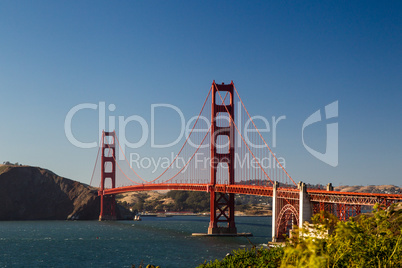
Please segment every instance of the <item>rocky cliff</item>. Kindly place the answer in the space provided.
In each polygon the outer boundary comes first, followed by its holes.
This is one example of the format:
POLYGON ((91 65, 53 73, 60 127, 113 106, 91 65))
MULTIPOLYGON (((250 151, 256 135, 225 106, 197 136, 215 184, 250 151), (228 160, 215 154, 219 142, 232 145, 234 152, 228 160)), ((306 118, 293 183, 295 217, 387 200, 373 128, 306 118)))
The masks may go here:
POLYGON ((78 182, 61 177, 48 170, 36 167, 24 166, 9 166, 5 165, 0 167, 0 220, 57 220, 76 219, 89 220, 98 219, 99 213, 99 199, 96 189, 78 182))

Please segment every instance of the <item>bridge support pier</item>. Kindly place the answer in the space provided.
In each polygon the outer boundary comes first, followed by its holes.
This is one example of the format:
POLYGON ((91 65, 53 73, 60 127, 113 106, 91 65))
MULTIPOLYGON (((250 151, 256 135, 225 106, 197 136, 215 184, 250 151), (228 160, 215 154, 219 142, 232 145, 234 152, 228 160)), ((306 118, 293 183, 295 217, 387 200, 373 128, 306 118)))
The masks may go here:
POLYGON ((329 191, 333 191, 334 189, 332 185, 332 183, 328 183, 327 186, 326 190, 329 191))
POLYGON ((298 186, 300 191, 299 194, 300 194, 299 201, 299 228, 303 227, 303 223, 306 221, 310 221, 311 218, 313 213, 313 207, 311 203, 307 192, 307 188, 305 184, 306 183, 299 182, 298 186))
POLYGON ((208 228, 208 234, 237 234, 237 228, 235 227, 234 216, 234 194, 217 193, 212 190, 210 196, 211 200, 210 204, 211 208, 210 224, 208 228), (218 222, 225 222, 228 226, 218 226, 218 222), (223 216, 225 219, 221 220, 218 218, 223 216), (219 213, 217 216, 217 212, 219 213))
POLYGON ((273 187, 272 207, 272 242, 277 242, 277 227, 276 225, 278 213, 277 204, 278 206, 277 191, 278 185, 277 181, 275 181, 273 187))
POLYGON ((284 235, 291 231, 294 225, 302 227, 304 222, 309 221, 313 214, 313 206, 309 198, 306 185, 300 181, 298 185, 298 193, 293 190, 289 191, 282 189, 278 190, 279 184, 275 181, 273 186, 272 217, 272 242, 284 241, 284 235))

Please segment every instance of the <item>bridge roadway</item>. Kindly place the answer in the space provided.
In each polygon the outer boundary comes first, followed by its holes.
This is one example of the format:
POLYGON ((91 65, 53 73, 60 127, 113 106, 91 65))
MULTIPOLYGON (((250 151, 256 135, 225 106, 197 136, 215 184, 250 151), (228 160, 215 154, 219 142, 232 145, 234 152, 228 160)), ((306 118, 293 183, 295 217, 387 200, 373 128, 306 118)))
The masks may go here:
MULTIPOLYGON (((232 185, 218 184, 214 185, 210 184, 179 184, 154 183, 150 184, 144 184, 131 186, 127 186, 108 189, 104 189, 103 195, 110 195, 138 191, 167 190, 176 190, 197 191, 210 192, 211 188, 214 188, 215 192, 252 195, 267 196, 273 197, 273 187, 249 185, 232 185)), ((372 206, 378 203, 388 205, 393 202, 402 201, 402 194, 396 194, 364 193, 332 191, 313 189, 307 189, 307 193, 311 202, 328 203, 335 203, 353 205, 363 205, 372 206)), ((292 188, 278 187, 276 193, 278 198, 283 198, 297 200, 300 198, 299 194, 300 190, 296 188, 292 188)))

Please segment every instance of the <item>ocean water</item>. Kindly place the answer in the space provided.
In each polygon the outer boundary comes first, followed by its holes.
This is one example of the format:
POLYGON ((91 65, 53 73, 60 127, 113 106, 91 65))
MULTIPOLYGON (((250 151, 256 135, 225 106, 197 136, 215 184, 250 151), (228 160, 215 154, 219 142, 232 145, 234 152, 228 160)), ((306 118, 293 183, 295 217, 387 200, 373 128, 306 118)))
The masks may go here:
POLYGON ((130 267, 134 264, 137 268, 140 263, 158 265, 162 267, 195 267, 207 260, 221 259, 234 249, 262 245, 271 240, 271 217, 236 217, 236 225, 239 232, 252 232, 254 237, 193 237, 192 233, 206 233, 210 217, 186 216, 175 216, 165 218, 149 217, 143 217, 141 222, 127 221, 104 222, 92 221, 20 221, 0 222, 0 267, 130 267))

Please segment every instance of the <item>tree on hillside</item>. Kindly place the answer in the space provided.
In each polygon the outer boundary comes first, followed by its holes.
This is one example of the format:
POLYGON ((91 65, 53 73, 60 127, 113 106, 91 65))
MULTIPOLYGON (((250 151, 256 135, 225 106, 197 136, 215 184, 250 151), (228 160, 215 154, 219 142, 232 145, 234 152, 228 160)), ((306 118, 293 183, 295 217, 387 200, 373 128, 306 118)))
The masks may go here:
POLYGON ((194 212, 199 212, 208 210, 209 206, 209 194, 205 192, 178 191, 171 191, 167 193, 167 197, 172 198, 174 201, 174 205, 170 208, 173 210, 177 211, 190 210, 194 212))
POLYGON ((208 209, 210 204, 209 203, 209 194, 204 192, 192 192, 188 197, 186 201, 185 202, 188 208, 190 208, 194 211, 192 212, 199 212, 204 211, 208 209))

